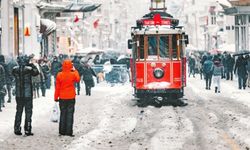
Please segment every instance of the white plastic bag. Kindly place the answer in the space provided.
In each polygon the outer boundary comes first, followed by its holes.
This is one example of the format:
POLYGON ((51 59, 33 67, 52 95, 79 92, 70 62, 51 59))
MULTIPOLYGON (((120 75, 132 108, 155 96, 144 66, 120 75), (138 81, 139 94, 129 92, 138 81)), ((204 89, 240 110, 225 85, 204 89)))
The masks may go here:
POLYGON ((59 108, 58 103, 55 102, 55 103, 52 109, 51 119, 49 119, 53 122, 59 122, 60 115, 60 111, 59 108))

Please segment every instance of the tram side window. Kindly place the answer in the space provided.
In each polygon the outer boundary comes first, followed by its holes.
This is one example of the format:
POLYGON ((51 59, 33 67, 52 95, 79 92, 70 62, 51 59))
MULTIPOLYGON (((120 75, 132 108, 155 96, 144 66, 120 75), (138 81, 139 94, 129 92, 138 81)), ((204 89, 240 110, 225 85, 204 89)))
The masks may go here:
POLYGON ((169 37, 167 36, 163 37, 160 37, 159 46, 160 50, 160 54, 159 54, 161 58, 168 58, 169 56, 169 37))
POLYGON ((153 36, 149 37, 148 38, 148 56, 157 55, 157 37, 151 37, 153 36))
POLYGON ((140 43, 139 48, 140 59, 144 59, 144 36, 140 36, 139 43, 140 43))
POLYGON ((177 59, 177 54, 178 56, 177 52, 177 48, 178 50, 177 45, 177 39, 178 41, 177 36, 176 34, 174 35, 172 35, 172 57, 173 59, 177 59))

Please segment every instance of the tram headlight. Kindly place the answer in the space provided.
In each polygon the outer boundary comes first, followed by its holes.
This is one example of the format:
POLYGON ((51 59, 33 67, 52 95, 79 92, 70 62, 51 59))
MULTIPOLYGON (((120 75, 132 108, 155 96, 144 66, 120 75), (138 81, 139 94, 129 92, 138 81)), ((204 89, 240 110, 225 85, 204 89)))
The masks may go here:
POLYGON ((151 65, 151 67, 154 67, 152 68, 156 67, 156 63, 154 62, 152 62, 151 65))
POLYGON ((154 77, 158 79, 162 78, 164 75, 164 71, 162 69, 158 68, 157 67, 154 71, 154 77))

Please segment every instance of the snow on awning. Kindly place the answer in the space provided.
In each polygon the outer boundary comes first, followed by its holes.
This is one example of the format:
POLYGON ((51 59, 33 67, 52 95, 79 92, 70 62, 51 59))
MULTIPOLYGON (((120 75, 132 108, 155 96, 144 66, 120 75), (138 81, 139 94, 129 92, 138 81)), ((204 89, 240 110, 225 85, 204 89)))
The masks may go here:
POLYGON ((56 23, 48 19, 41 19, 40 22, 40 26, 41 24, 40 29, 40 33, 44 34, 43 35, 43 36, 47 36, 51 33, 56 30, 56 23))
POLYGON ((99 6, 100 8, 101 4, 83 3, 61 3, 63 4, 53 3, 39 2, 37 5, 38 8, 44 10, 49 10, 51 12, 59 12, 57 11, 64 12, 90 12, 96 10, 99 6))
POLYGON ((77 3, 73 3, 71 4, 66 6, 66 7, 64 11, 65 12, 88 12, 93 11, 102 5, 100 4, 95 4, 83 3, 79 3, 75 4, 77 3))

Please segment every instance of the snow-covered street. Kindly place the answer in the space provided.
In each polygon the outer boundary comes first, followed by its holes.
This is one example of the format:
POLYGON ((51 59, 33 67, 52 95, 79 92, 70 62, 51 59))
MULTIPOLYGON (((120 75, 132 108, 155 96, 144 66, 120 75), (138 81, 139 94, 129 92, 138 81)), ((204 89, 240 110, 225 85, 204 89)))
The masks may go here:
POLYGON ((250 133, 248 132, 250 128, 250 103, 249 99, 250 93, 250 89, 244 90, 237 90, 236 81, 227 81, 223 80, 221 94, 215 94, 213 90, 205 90, 204 86, 204 82, 197 78, 189 78, 188 86, 185 90, 185 96, 189 105, 184 107, 163 106, 159 108, 152 106, 142 107, 138 107, 132 96, 132 89, 129 83, 124 85, 117 85, 112 87, 104 83, 98 84, 93 90, 93 95, 89 97, 84 95, 83 89, 80 96, 77 99, 74 127, 74 131, 75 137, 58 136, 58 123, 54 123, 50 121, 51 112, 54 104, 53 99, 53 90, 49 92, 47 98, 34 99, 33 128, 34 136, 27 137, 21 136, 15 136, 13 132, 13 126, 15 111, 15 103, 7 104, 6 108, 0 114, 0 126, 1 130, 0 139, 0 148, 5 150, 22 149, 50 149, 89 150, 108 150, 112 149, 117 150, 163 150, 196 149, 209 150, 213 149, 222 150, 237 150, 244 149, 248 150, 250 147, 250 133))

